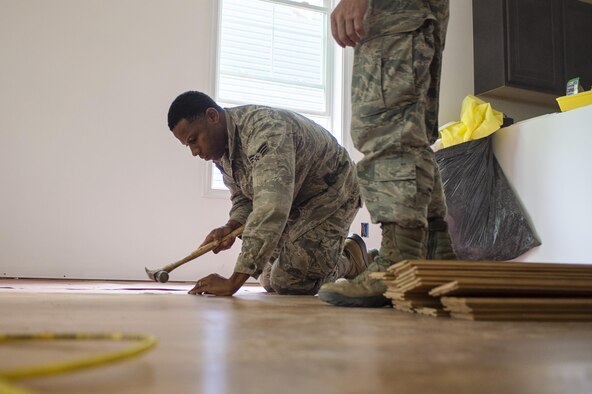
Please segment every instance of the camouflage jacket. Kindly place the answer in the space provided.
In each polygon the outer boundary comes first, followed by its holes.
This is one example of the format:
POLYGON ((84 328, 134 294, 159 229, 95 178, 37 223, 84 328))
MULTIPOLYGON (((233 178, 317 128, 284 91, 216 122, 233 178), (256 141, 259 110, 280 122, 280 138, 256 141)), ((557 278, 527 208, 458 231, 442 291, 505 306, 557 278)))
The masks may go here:
POLYGON ((242 248, 234 271, 258 277, 266 263, 284 242, 296 239, 328 218, 349 199, 359 198, 359 189, 354 165, 347 152, 328 131, 300 115, 289 111, 254 105, 225 109, 228 137, 227 153, 219 160, 214 162, 224 175, 224 182, 230 190, 232 204, 230 218, 246 224, 242 237, 242 248))

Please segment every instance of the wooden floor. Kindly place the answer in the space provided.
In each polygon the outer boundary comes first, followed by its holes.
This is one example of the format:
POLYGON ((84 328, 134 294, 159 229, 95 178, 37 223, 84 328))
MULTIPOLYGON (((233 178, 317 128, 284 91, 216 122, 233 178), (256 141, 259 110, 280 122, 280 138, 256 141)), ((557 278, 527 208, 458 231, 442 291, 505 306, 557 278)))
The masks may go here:
MULTIPOLYGON (((24 387, 42 393, 110 393, 361 393, 592 393, 592 323, 470 322, 410 315, 389 309, 347 309, 326 305, 314 296, 280 296, 263 293, 259 288, 245 288, 236 297, 221 298, 184 295, 191 285, 136 284, 130 287, 111 283, 90 289, 59 282, 23 286, 20 280, 0 280, 0 332, 37 332, 122 331, 154 334, 159 340, 158 348, 139 357, 113 365, 61 376, 22 381, 24 387)), ((73 343, 33 343, 18 346, 3 344, 0 350, 0 369, 33 364, 81 355, 92 350, 83 342, 73 343)))

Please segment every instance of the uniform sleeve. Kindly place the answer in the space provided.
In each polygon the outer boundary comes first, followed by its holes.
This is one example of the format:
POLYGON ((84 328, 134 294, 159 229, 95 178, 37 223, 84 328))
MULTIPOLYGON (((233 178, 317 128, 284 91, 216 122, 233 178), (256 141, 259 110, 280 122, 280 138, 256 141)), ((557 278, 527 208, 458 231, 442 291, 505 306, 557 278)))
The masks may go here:
POLYGON ((243 194, 239 186, 235 182, 233 178, 225 174, 222 168, 217 164, 215 164, 223 175, 223 182, 230 192, 232 206, 229 215, 229 219, 235 220, 243 224, 245 223, 252 209, 251 201, 243 194))
POLYGON ((242 236, 242 248, 234 271, 244 273, 257 278, 276 247, 287 221, 292 205, 295 180, 295 149, 293 137, 284 124, 275 124, 266 119, 265 125, 258 128, 255 136, 248 142, 247 155, 252 168, 253 195, 252 210, 246 222, 245 229, 242 236))

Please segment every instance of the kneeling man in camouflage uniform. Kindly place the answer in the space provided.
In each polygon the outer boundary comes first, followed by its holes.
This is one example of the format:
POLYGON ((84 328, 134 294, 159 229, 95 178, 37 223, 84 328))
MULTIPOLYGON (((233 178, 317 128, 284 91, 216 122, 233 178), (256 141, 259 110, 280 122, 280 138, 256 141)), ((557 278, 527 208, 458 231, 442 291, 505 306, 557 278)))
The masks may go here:
POLYGON ((210 232, 202 244, 213 241, 220 242, 214 253, 230 248, 235 239, 221 242, 222 238, 243 224, 242 248, 232 276, 227 279, 215 273, 200 279, 190 294, 233 295, 250 276, 260 279, 266 290, 284 294, 316 294, 321 285, 342 277, 353 278, 366 269, 367 259, 364 243, 357 235, 346 239, 348 230, 360 206, 360 196, 354 164, 346 151, 329 132, 301 115, 289 111, 260 106, 250 105, 223 109, 204 93, 191 91, 182 94, 173 101, 168 114, 168 126, 178 140, 190 149, 192 154, 206 160, 212 160, 222 173, 225 185, 230 189, 232 204, 227 224, 210 232))

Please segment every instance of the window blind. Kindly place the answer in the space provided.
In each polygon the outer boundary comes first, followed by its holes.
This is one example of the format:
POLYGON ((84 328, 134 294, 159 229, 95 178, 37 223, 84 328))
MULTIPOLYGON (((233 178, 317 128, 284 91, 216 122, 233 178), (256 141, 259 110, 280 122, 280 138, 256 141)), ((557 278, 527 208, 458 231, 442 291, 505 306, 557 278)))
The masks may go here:
POLYGON ((218 86, 217 92, 219 101, 233 104, 253 103, 290 109, 313 115, 328 115, 327 84, 326 16, 328 9, 289 2, 261 0, 222 0, 221 17, 218 86))
MULTIPOLYGON (((330 87, 328 70, 331 66, 328 45, 328 17, 331 0, 309 0, 302 2, 287 0, 220 0, 218 62, 216 86, 216 100, 223 106, 257 104, 288 109, 301 113, 331 131, 332 110, 330 106, 332 92, 330 87)), ((225 190, 221 174, 215 166, 210 166, 210 189, 225 190)))

